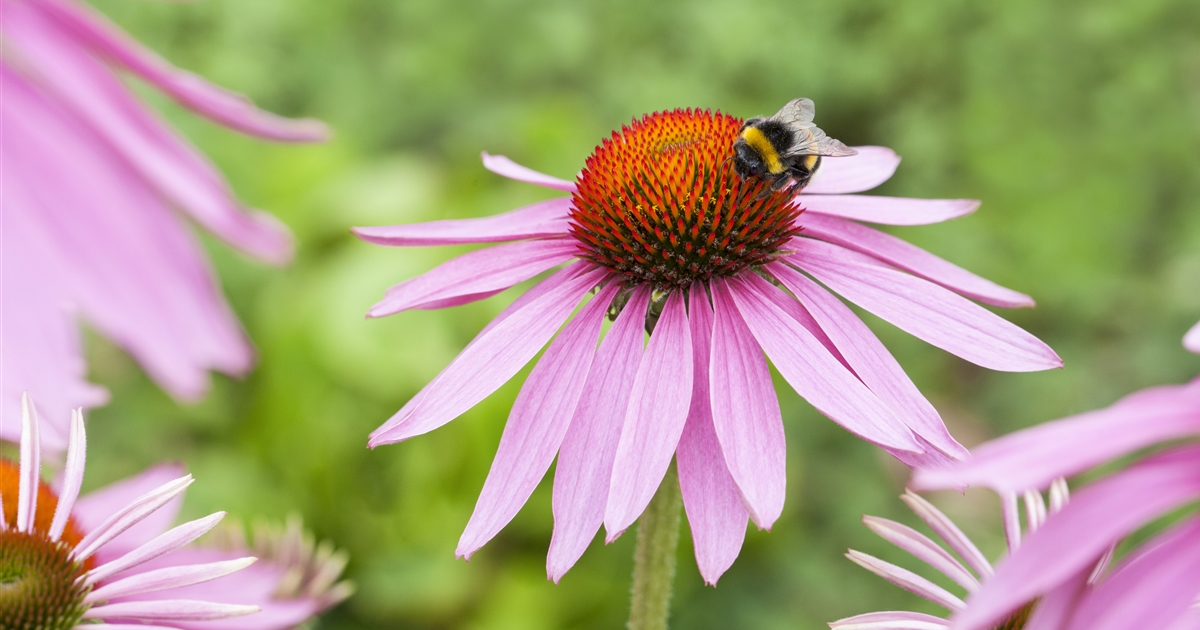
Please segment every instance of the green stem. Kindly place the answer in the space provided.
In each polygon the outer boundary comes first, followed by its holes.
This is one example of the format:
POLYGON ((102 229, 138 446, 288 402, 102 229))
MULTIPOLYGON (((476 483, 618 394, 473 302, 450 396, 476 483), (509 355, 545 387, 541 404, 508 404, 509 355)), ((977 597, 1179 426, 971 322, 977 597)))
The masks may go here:
POLYGON ((658 490, 639 520, 636 549, 628 630, 667 630, 676 563, 676 553, 680 531, 682 500, 676 469, 672 465, 658 490))

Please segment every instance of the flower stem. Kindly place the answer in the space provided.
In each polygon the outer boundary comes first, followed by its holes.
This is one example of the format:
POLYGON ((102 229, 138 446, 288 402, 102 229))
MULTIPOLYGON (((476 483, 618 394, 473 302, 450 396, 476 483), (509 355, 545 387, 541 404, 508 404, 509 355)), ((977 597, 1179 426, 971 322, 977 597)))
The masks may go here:
POLYGON ((632 588, 630 616, 627 626, 628 630, 667 630, 676 564, 676 553, 680 531, 682 500, 676 469, 673 465, 668 471, 659 489, 639 519, 632 588))

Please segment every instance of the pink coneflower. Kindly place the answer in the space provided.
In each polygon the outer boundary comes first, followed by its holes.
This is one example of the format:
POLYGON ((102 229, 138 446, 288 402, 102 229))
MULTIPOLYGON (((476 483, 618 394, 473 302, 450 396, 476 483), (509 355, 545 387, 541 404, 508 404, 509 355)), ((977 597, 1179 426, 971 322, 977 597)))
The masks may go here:
POLYGON ((972 200, 925 200, 843 195, 876 187, 892 174, 900 158, 884 147, 860 147, 856 157, 827 159, 800 198, 768 190, 767 182, 738 178, 730 157, 742 120, 709 111, 679 110, 645 116, 602 142, 574 183, 529 170, 499 156, 484 155, 484 166, 507 177, 571 193, 495 217, 354 230, 364 240, 393 247, 515 241, 467 254, 390 289, 368 314, 374 318, 410 309, 440 308, 480 300, 565 263, 504 311, 438 376, 370 437, 371 447, 411 438, 446 424, 494 391, 551 342, 517 397, 486 483, 457 551, 467 558, 511 520, 558 455, 553 502, 555 525, 547 572, 557 581, 578 559, 603 523, 612 541, 643 512, 675 457, 701 574, 713 584, 738 555, 748 518, 768 529, 781 514, 785 493, 785 445, 782 418, 764 352, 801 396, 843 427, 911 464, 961 458, 965 452, 897 363, 861 320, 817 281, 908 332, 978 364, 1001 370, 1039 370, 1061 365, 1057 356, 1038 339, 953 292, 1001 306, 1029 306, 1032 301, 850 218, 910 226, 967 215, 978 205, 972 200), (604 318, 616 320, 597 347, 604 318))
POLYGON ((1200 353, 1200 321, 1186 333, 1183 342, 1185 348, 1194 353, 1200 353))
POLYGON ((257 613, 258 606, 200 599, 177 598, 178 589, 229 575, 250 565, 255 558, 231 558, 218 562, 196 563, 169 562, 164 568, 144 571, 145 564, 174 555, 178 549, 210 530, 225 514, 220 512, 176 527, 119 554, 103 555, 116 538, 128 533, 182 493, 193 482, 190 474, 171 480, 118 505, 108 504, 103 521, 91 529, 80 524, 73 511, 84 474, 85 436, 81 412, 73 413, 65 468, 57 492, 40 480, 40 423, 26 396, 23 401, 19 465, 0 459, 0 564, 3 574, 0 602, 0 617, 6 627, 34 630, 66 630, 91 627, 91 622, 108 624, 149 623, 156 626, 179 627, 182 623, 218 620, 257 613), (158 599, 151 594, 167 592, 168 598, 158 599))
POLYGON ((1009 494, 1019 488, 1042 488, 1057 478, 1074 475, 1101 464, 1158 444, 1167 448, 1084 487, 1061 512, 1054 515, 996 570, 996 574, 968 600, 969 606, 954 618, 955 629, 978 630, 992 627, 1001 617, 1037 598, 1049 599, 1055 592, 1062 599, 1058 625, 1046 626, 1070 630, 1155 629, 1195 627, 1200 618, 1191 606, 1200 594, 1200 516, 1187 515, 1166 531, 1141 544, 1090 590, 1080 588, 1090 563, 1134 531, 1168 513, 1200 499, 1200 444, 1171 444, 1200 434, 1200 382, 1199 378, 1187 385, 1158 387, 1136 392, 1107 408, 1051 422, 999 438, 975 449, 973 459, 943 468, 918 471, 913 484, 925 488, 984 485, 1009 494))
POLYGON ((327 137, 326 127, 314 120, 291 121, 257 110, 248 101, 171 66, 83 4, 68 0, 1 0, 3 49, 0 58, 0 124, 3 128, 0 167, 3 335, 0 341, 0 439, 18 439, 20 396, 24 390, 46 401, 43 446, 59 453, 66 446, 71 408, 101 404, 107 394, 88 382, 74 317, 82 320, 129 351, 158 383, 181 399, 194 399, 205 392, 210 368, 237 375, 249 369, 253 351, 223 297, 201 247, 178 213, 182 211, 229 244, 271 263, 283 263, 291 256, 290 234, 272 216, 244 210, 217 169, 135 97, 115 72, 121 69, 138 76, 185 106, 229 128, 260 137, 288 141, 312 141, 327 137))
MULTIPOLYGON (((864 516, 863 523, 881 537, 929 565, 969 593, 976 593, 993 578, 995 569, 978 548, 952 520, 930 503, 909 490, 901 498, 945 545, 940 544, 921 533, 900 523, 878 517, 864 516)), ((990 625, 993 630, 1021 630, 1027 628, 1055 629, 1060 627, 1063 596, 1069 587, 1071 596, 1090 589, 1091 582, 1107 566, 1108 558, 1107 554, 1092 563, 1090 572, 1080 584, 1071 583, 1061 591, 1039 602, 1027 601, 990 625)), ((960 597, 929 580, 908 570, 859 551, 851 550, 846 554, 850 560, 885 579, 954 613, 961 613, 969 607, 960 597)), ((928 614, 904 611, 887 611, 863 614, 829 623, 834 630, 939 630, 954 627, 950 620, 928 614)), ((1062 510, 1067 503, 1069 494, 1065 480, 1057 479, 1049 487, 1049 507, 1040 493, 1028 491, 1023 494, 1026 511, 1026 534, 1037 531, 1050 515, 1062 510)), ((1016 494, 1006 494, 1003 499, 1004 528, 1010 554, 1020 547, 1023 537, 1016 494)))

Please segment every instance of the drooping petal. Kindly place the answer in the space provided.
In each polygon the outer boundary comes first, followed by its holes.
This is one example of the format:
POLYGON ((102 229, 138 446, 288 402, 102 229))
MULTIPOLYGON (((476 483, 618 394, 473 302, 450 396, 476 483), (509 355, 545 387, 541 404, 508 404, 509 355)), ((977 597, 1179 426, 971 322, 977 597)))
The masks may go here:
POLYGON ((1188 331, 1183 340, 1183 346, 1191 352, 1200 353, 1200 321, 1188 331))
POLYGON ((640 515, 655 493, 668 469, 686 422, 691 402, 693 381, 693 351, 690 329, 683 299, 678 290, 670 294, 651 336, 634 382, 615 457, 604 521, 607 541, 615 540, 640 515))
POLYGON ((493 463, 470 520, 458 544, 457 556, 468 558, 509 522, 524 504, 552 463, 567 431, 583 390, 592 363, 602 323, 618 286, 611 282, 570 322, 552 343, 530 374, 513 405, 493 463))
POLYGON ((772 262, 766 268, 800 300, 822 329, 829 337, 860 380, 885 403, 889 405, 913 432, 924 438, 937 449, 955 459, 963 459, 969 454, 949 433, 937 411, 920 392, 895 359, 874 334, 848 307, 810 279, 786 265, 772 262))
POLYGON ((715 586, 719 578, 734 562, 742 546, 749 516, 726 462, 725 455, 714 428, 709 375, 713 318, 708 296, 702 283, 694 283, 690 291, 689 314, 694 359, 692 400, 687 420, 676 451, 676 459, 683 502, 692 534, 695 555, 701 575, 707 584, 715 586))
POLYGON ((1052 589, 1041 598, 1029 618, 1023 630, 1064 630, 1081 596, 1088 591, 1088 577, 1090 569, 1080 572, 1052 589))
POLYGON ((451 260, 417 277, 391 287, 383 300, 372 306, 368 313, 368 317, 381 317, 412 309, 430 309, 448 301, 460 304, 488 297, 572 259, 577 251, 577 244, 571 239, 548 239, 505 244, 472 252, 451 260))
POLYGON ((1061 367, 1062 361, 1048 346, 1024 330, 946 289, 925 280, 883 266, 862 255, 828 243, 798 237, 791 242, 797 253, 786 259, 851 301, 911 334, 962 358, 987 368, 1003 371, 1033 371, 1061 367))
POLYGON ((1057 478, 1068 477, 1120 456, 1154 444, 1195 434, 1200 431, 1200 388, 1173 386, 1139 392, 1135 401, 1124 400, 1106 408, 1039 425, 998 438, 975 449, 970 460, 947 468, 918 471, 913 480, 913 487, 930 489, 961 485, 982 485, 1004 492, 1017 492, 1027 488, 1043 488, 1057 478))
POLYGON ((602 525, 612 471, 624 417, 643 353, 645 317, 650 297, 650 290, 643 286, 635 289, 598 349, 579 403, 560 449, 553 488, 554 529, 547 560, 548 577, 557 582, 580 557, 602 525))
POLYGON ((990 305, 1007 308, 1035 307, 1033 299, 1028 296, 998 285, 894 236, 851 221, 810 213, 802 216, 803 234, 845 247, 873 257, 934 282, 963 295, 990 305))
POLYGON ((535 171, 527 167, 520 165, 503 155, 493 155, 483 152, 481 157, 485 168, 497 174, 514 180, 573 193, 577 188, 574 182, 564 180, 535 171))
POLYGON ((62 484, 51 525, 47 534, 51 541, 59 540, 66 527, 82 484, 86 459, 86 435, 81 410, 75 410, 72 415, 68 449, 62 484))
POLYGON ((898 611, 868 613, 835 621, 829 624, 833 630, 943 630, 949 627, 949 622, 944 619, 921 613, 898 611))
POLYGON ((968 199, 929 199, 856 195, 822 195, 813 194, 801 196, 800 201, 807 212, 880 224, 895 225, 922 225, 942 222, 971 214, 979 207, 980 201, 968 199))
POLYGON ((761 346, 783 376, 801 396, 821 412, 848 430, 866 440, 880 445, 920 453, 920 448, 908 427, 857 378, 838 362, 801 326, 774 302, 773 293, 778 295, 780 300, 795 301, 755 274, 744 274, 744 279, 729 281, 728 286, 717 288, 726 281, 713 281, 712 288, 731 294, 740 314, 761 346))
POLYGON ((121 557, 103 564, 88 572, 85 577, 85 583, 90 586, 104 581, 117 574, 169 553, 195 540, 215 527, 225 516, 226 512, 218 512, 206 517, 185 523, 170 530, 121 557))
POLYGON ((602 280, 606 272, 583 265, 572 265, 544 281, 551 287, 543 294, 506 318, 493 328, 484 331, 440 374, 416 395, 420 398, 411 409, 407 406, 371 434, 370 446, 399 442, 435 429, 454 419, 492 393, 520 370, 550 339, 569 316, 583 296, 602 280))
POLYGON ((971 592, 975 591, 981 584, 961 563, 942 548, 927 537, 913 529, 899 523, 878 517, 864 516, 863 521, 866 526, 882 538, 931 566, 971 592))
POLYGON ((1122 472, 1091 485, 1074 495, 1071 502, 1042 527, 1024 540, 1020 549, 998 566, 996 572, 970 600, 970 607, 962 613, 957 621, 964 630, 978 630, 987 627, 1015 609, 1087 568, 1115 542, 1147 522, 1200 495, 1200 468, 1194 464, 1200 456, 1200 446, 1188 446, 1172 450, 1139 463, 1122 472))
POLYGON ((1082 598, 1067 630, 1121 630, 1137 628, 1165 628, 1184 615, 1194 602, 1200 589, 1200 519, 1193 518, 1178 525, 1144 544, 1137 553, 1118 566, 1111 576, 1082 598))
POLYGON ((966 605, 961 599, 925 578, 896 565, 884 561, 864 553, 851 550, 845 555, 848 559, 888 581, 949 610, 954 611, 963 609, 966 605))
MULTIPOLYGON (((82 530, 88 532, 98 529, 112 513, 114 506, 124 506, 130 504, 140 497, 185 474, 183 467, 178 465, 158 465, 139 474, 98 489, 81 496, 76 503, 72 515, 82 530)), ((98 561, 102 563, 121 556, 149 541, 170 528, 174 522, 182 505, 182 497, 177 497, 105 545, 97 554, 98 561)))
MULTIPOLYGON (((823 159, 821 164, 802 194, 839 194, 861 192, 877 187, 892 176, 900 162, 900 157, 889 148, 876 146, 859 146, 854 148, 858 153, 853 156, 823 159)), ((801 197, 802 204, 805 198, 801 197)))
POLYGON ((427 246, 499 242, 535 238, 562 236, 569 233, 568 213, 571 203, 571 198, 556 198, 497 215, 473 219, 445 220, 405 225, 370 227, 354 227, 351 231, 364 241, 387 246, 427 246))
POLYGON ((222 577, 241 570, 256 562, 256 558, 249 557, 241 559, 193 565, 167 567, 133 575, 101 586, 90 592, 83 603, 92 604, 152 592, 167 590, 199 583, 222 577))
POLYGON ((289 119, 258 109, 245 97, 215 85, 192 73, 180 70, 120 30, 102 15, 81 3, 58 0, 42 0, 37 6, 92 51, 132 71, 186 107, 222 125, 254 136, 278 141, 307 142, 325 140, 331 135, 328 127, 320 121, 309 119, 289 119))
POLYGON ((711 411, 715 430, 729 471, 736 483, 750 516, 760 528, 769 529, 781 513, 786 493, 786 443, 781 413, 769 370, 758 341, 747 326, 731 294, 732 289, 721 279, 712 282, 713 311, 712 354, 708 369, 711 391, 711 411))

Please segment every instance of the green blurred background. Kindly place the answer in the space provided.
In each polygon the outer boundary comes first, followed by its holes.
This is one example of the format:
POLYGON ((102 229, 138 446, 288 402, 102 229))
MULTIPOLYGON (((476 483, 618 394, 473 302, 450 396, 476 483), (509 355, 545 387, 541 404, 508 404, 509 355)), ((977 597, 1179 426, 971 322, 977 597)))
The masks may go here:
MULTIPOLYGON (((987 372, 867 318, 964 444, 1103 404, 1144 385, 1182 381, 1200 371, 1200 358, 1182 352, 1179 339, 1200 313, 1200 4, 1192 0, 947 2, 633 1, 608 2, 309 0, 209 0, 188 4, 102 0, 94 4, 166 57, 283 114, 321 117, 336 129, 336 139, 322 146, 282 146, 252 141, 206 123, 144 89, 144 95, 218 163, 246 203, 272 211, 295 231, 299 254, 287 269, 265 268, 208 239, 224 288, 261 354, 258 368, 244 381, 215 377, 212 393, 198 405, 178 405, 159 391, 123 353, 94 335, 88 342, 94 380, 112 389, 113 403, 90 414, 89 488, 117 479, 165 458, 185 461, 197 478, 184 509, 193 516, 222 508, 248 519, 300 512, 314 531, 348 549, 359 594, 320 621, 322 628, 526 629, 623 627, 634 534, 606 547, 597 541, 559 586, 545 580, 544 559, 552 524, 548 481, 502 533, 467 564, 453 557, 523 375, 455 422, 427 436, 368 452, 365 437, 439 371, 518 291, 459 308, 364 321, 364 312, 389 287, 465 250, 461 248, 389 249, 358 242, 347 227, 490 215, 549 196, 547 191, 492 176, 478 162, 483 149, 569 179, 601 138, 636 115, 674 107, 716 108, 740 116, 769 113, 796 95, 815 99, 821 126, 843 142, 892 146, 906 159, 878 193, 919 197, 974 197, 985 201, 978 214, 946 224, 893 231, 914 243, 1038 300, 1039 308, 1003 314, 1051 344, 1067 362, 1064 371, 1018 375, 987 372)), ((896 498, 908 476, 902 467, 821 417, 778 380, 789 441, 789 502, 772 533, 750 531, 741 556, 716 589, 701 585, 686 532, 681 545, 673 628, 818 628, 839 617, 891 607, 938 611, 851 564, 840 555, 849 545, 918 568, 860 526, 863 512, 915 522, 896 498)), ((976 491, 937 498, 994 557, 1002 547, 994 497, 976 491)))

